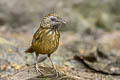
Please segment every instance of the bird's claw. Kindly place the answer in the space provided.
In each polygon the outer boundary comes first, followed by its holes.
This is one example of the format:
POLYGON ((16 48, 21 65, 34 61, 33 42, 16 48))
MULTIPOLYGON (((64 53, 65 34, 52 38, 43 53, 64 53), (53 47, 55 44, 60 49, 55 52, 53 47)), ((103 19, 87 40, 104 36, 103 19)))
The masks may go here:
POLYGON ((41 75, 45 75, 44 74, 39 68, 38 64, 36 64, 35 67, 36 72, 42 73, 41 74, 41 75))
POLYGON ((56 76, 57 79, 59 76, 59 71, 58 71, 54 68, 53 67, 52 72, 55 72, 56 76))

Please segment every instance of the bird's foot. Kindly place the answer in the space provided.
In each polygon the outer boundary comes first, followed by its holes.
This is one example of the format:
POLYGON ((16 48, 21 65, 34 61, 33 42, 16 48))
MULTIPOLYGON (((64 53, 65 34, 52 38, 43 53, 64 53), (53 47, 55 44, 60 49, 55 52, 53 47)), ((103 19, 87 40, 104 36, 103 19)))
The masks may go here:
POLYGON ((38 64, 35 64, 35 68, 36 72, 42 73, 40 74, 44 76, 44 74, 39 68, 38 64))
POLYGON ((56 73, 55 71, 56 75, 56 78, 58 78, 60 74, 56 69, 56 73))
POLYGON ((54 68, 53 67, 52 72, 55 72, 56 78, 60 77, 59 76, 59 70, 58 72, 56 68, 54 68))

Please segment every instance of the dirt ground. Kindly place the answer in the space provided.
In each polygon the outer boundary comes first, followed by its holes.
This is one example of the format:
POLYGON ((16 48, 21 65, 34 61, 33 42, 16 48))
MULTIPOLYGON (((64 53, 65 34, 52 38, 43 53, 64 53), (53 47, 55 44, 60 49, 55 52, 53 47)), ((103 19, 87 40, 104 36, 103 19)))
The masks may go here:
MULTIPOLYGON (((38 79, 43 80, 56 80, 55 76, 53 72, 51 72, 51 65, 49 59, 47 59, 39 64, 41 70, 42 68, 43 70, 46 75, 51 74, 48 76, 41 78, 40 79, 41 75, 35 71, 34 66, 35 59, 33 58, 35 57, 34 54, 26 54, 25 55, 24 50, 30 45, 33 33, 32 29, 22 29, 11 30, 7 28, 2 27, 1 29, 0 38, 0 61, 1 59, 0 68, 0 75, 1 79, 15 80, 34 80, 38 79)), ((84 55, 91 54, 89 53, 93 50, 92 47, 94 47, 93 43, 95 43, 94 41, 94 37, 90 35, 83 36, 85 35, 81 34, 77 34, 73 32, 61 32, 61 36, 59 49, 52 55, 52 59, 57 68, 57 69, 60 73, 60 76, 56 79, 61 80, 119 80, 120 78, 120 76, 118 75, 106 73, 104 73, 105 68, 101 71, 94 70, 97 68, 93 68, 97 65, 91 66, 93 67, 91 68, 84 62, 84 60, 80 59, 78 55, 81 55, 86 54, 84 55), (74 56, 76 56, 77 54, 77 57, 74 56)), ((105 35, 109 33, 101 32, 100 30, 100 35, 105 35)), ((40 55, 40 59, 44 58, 46 56, 40 55)), ((113 32, 112 34, 115 34, 116 32, 115 33, 113 32)), ((100 40, 98 39, 99 40, 95 40, 96 41, 100 40)), ((98 65, 100 65, 99 62, 98 65)), ((97 64, 97 62, 95 63, 97 64)), ((106 63, 107 65, 107 62, 106 63)))

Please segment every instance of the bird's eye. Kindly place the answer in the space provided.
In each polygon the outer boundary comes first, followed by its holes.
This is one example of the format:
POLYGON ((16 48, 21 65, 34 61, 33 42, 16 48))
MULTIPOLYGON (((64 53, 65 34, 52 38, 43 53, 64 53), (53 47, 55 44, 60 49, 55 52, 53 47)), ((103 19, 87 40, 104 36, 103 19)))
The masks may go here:
POLYGON ((55 21, 55 18, 51 18, 52 21, 55 21))

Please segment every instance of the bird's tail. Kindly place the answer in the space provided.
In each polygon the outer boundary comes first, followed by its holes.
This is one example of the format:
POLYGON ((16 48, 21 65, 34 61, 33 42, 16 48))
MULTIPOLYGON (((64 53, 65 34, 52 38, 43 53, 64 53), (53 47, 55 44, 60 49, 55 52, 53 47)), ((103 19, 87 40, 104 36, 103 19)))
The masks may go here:
POLYGON ((33 53, 34 52, 31 46, 29 48, 25 50, 25 53, 33 53))

